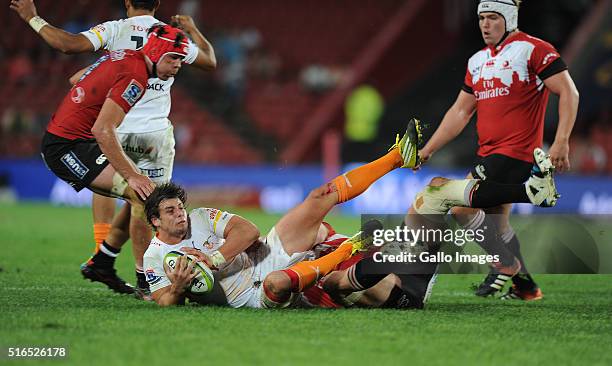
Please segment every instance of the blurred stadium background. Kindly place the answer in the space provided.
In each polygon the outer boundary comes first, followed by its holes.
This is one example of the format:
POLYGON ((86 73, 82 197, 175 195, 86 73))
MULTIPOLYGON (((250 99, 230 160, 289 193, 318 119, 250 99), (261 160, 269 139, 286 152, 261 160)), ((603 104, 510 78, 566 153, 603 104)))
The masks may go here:
MULTIPOLYGON (((483 46, 475 15, 476 1, 438 0, 352 0, 318 1, 162 0, 156 17, 167 22, 176 13, 192 15, 201 31, 213 42, 220 65, 212 74, 185 67, 175 82, 171 119, 175 127, 177 151, 174 179, 190 188, 191 200, 211 205, 261 207, 267 212, 282 212, 301 200, 311 188, 347 168, 351 162, 370 160, 383 152, 410 117, 417 116, 430 125, 430 135, 460 90, 468 57, 483 46)), ((561 52, 581 93, 580 109, 571 142, 572 173, 559 177, 559 190, 563 195, 556 212, 612 213, 612 8, 610 0, 525 0, 519 16, 519 29, 553 43, 561 52)), ((0 201, 41 200, 60 204, 89 205, 90 192, 77 194, 47 171, 39 156, 39 143, 48 120, 69 88, 67 77, 95 60, 97 55, 64 55, 51 49, 7 5, 0 18, 6 29, 0 35, 0 69, 5 77, 0 89, 0 201)), ((472 122, 459 138, 437 154, 425 170, 417 174, 397 171, 379 182, 363 196, 341 208, 346 213, 378 212, 401 213, 407 208, 414 194, 432 175, 464 176, 476 153, 476 133, 472 122)), ((104 21, 126 17, 123 1, 62 0, 35 1, 40 14, 52 24, 76 33, 104 21)), ((546 123, 546 142, 552 142, 557 122, 556 97, 551 97, 546 123)), ((532 212, 532 207, 517 207, 520 212, 532 212)))

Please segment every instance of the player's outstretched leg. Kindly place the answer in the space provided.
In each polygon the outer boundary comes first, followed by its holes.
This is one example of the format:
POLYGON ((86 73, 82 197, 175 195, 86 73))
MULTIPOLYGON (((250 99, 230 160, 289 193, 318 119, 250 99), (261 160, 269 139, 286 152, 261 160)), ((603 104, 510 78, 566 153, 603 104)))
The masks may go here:
POLYGON ((325 276, 335 269, 339 264, 348 259, 355 253, 367 251, 373 245, 373 234, 375 230, 382 229, 382 224, 376 220, 372 220, 365 223, 361 231, 345 241, 334 251, 320 258, 310 261, 303 261, 296 264, 287 269, 273 272, 266 276, 263 285, 262 307, 275 308, 282 308, 290 305, 292 300, 292 294, 301 292, 313 285, 321 278, 325 276))
POLYGON ((290 255, 308 250, 325 229, 321 224, 324 217, 335 205, 351 199, 361 194, 372 184, 386 174, 395 169, 403 167, 410 168, 414 167, 418 164, 417 149, 422 137, 420 121, 413 118, 408 122, 406 131, 401 139, 397 135, 395 144, 390 148, 388 153, 377 160, 356 168, 334 179, 330 182, 312 191, 306 199, 283 216, 275 226, 275 230, 280 238, 286 252, 290 255))

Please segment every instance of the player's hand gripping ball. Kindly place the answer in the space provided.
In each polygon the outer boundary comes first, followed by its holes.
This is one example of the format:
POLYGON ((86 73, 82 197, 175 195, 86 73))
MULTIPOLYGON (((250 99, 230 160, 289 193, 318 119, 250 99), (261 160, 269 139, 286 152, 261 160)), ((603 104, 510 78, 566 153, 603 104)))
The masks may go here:
MULTIPOLYGON (((188 263, 189 265, 193 261, 195 262, 194 269, 197 273, 191 284, 186 290, 194 294, 203 294, 211 291, 214 283, 214 278, 211 269, 201 262, 197 262, 197 259, 191 255, 187 255, 188 263)), ((185 255, 185 253, 178 251, 170 251, 164 258, 164 263, 173 270, 176 268, 178 258, 185 255)))

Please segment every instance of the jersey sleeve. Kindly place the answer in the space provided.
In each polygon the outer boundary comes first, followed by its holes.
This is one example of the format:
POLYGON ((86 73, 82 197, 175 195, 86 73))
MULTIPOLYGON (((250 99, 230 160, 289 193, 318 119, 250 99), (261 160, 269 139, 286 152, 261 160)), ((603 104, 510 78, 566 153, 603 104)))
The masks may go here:
POLYGON ((150 292, 154 292, 158 290, 171 285, 171 281, 169 280, 163 267, 163 260, 157 251, 155 246, 151 245, 149 250, 146 251, 143 260, 143 266, 145 270, 145 276, 150 288, 150 292))
POLYGON ((207 223, 209 230, 215 234, 219 238, 224 238, 224 232, 227 225, 230 220, 234 215, 228 212, 220 210, 213 208, 200 208, 193 211, 196 214, 207 223))
POLYGON ((531 69, 543 80, 557 73, 567 70, 567 66, 563 61, 558 51, 549 43, 540 40, 535 43, 535 47, 529 60, 531 69))
POLYGON ((127 70, 126 71, 118 73, 115 81, 109 93, 108 97, 118 104, 126 114, 142 97, 146 89, 147 81, 147 76, 140 73, 127 70))
POLYGON ((109 45, 111 44, 117 29, 117 21, 109 21, 104 23, 99 24, 93 27, 88 30, 81 33, 83 35, 91 42, 94 47, 94 50, 97 51, 100 49, 109 49, 109 45))
POLYGON ((473 78, 468 66, 466 70, 466 74, 464 79, 464 83, 462 87, 462 90, 470 94, 473 94, 473 78))

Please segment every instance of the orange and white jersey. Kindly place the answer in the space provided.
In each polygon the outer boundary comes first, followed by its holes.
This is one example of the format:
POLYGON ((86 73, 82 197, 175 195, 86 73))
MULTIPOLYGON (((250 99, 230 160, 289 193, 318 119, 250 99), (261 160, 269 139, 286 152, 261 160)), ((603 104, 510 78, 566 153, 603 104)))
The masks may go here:
MULTIPOLYGON (((145 94, 126 116, 117 131, 123 133, 140 133, 158 131, 168 128, 171 123, 168 118, 171 108, 171 101, 170 90, 174 82, 174 77, 165 81, 158 78, 150 78, 148 82, 145 94)), ((137 50, 143 47, 147 40, 147 31, 153 25, 161 22, 153 16, 144 15, 114 21, 110 21, 97 25, 89 30, 81 33, 91 42, 95 50, 103 49, 109 51, 113 51, 121 49, 128 49, 137 50)), ((196 60, 199 51, 197 46, 190 41, 189 50, 184 62, 190 64, 196 60)))
MULTIPOLYGON (((163 266, 165 255, 172 251, 177 251, 184 247, 195 248, 209 255, 214 251, 219 249, 225 242, 223 236, 226 225, 234 215, 230 213, 212 208, 199 208, 191 211, 189 215, 191 228, 189 237, 177 244, 168 244, 154 237, 144 255, 143 262, 146 277, 152 292, 171 285, 163 266)), ((224 292, 229 306, 234 307, 243 307, 255 290, 254 285, 254 276, 255 266, 254 259, 244 252, 238 255, 228 262, 220 266, 219 270, 215 272, 215 277, 224 292)))

